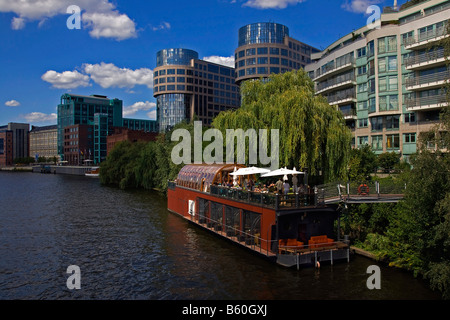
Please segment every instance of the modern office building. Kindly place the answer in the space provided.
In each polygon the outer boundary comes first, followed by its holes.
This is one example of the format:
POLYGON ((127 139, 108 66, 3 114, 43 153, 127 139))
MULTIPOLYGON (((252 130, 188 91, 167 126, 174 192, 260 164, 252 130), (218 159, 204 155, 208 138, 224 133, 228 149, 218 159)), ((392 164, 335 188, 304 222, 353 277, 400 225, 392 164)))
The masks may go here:
POLYGON ((112 132, 114 127, 123 127, 151 132, 157 132, 157 121, 153 120, 128 119, 123 117, 123 104, 122 100, 116 99, 110 99, 105 96, 97 95, 88 96, 69 94, 63 94, 58 108, 58 123, 57 127, 58 135, 58 153, 61 159, 69 162, 75 164, 81 163, 85 160, 91 160, 98 164, 106 159, 107 151, 107 135, 112 132), (78 129, 83 132, 83 138, 78 141, 74 135, 80 134, 69 131, 69 139, 67 139, 67 129, 71 130, 75 130, 77 125, 82 125, 78 129), (79 145, 79 150, 75 150, 75 145, 79 145), (64 157, 69 155, 70 159, 64 157), (84 141, 85 138, 90 141, 84 141))
POLYGON ((198 59, 198 53, 192 50, 180 48, 163 49, 157 53, 157 65, 154 71, 154 96, 157 101, 157 117, 160 131, 164 132, 183 120, 191 120, 195 116, 206 126, 210 125, 212 120, 219 112, 239 107, 240 103, 239 87, 235 83, 235 73, 233 68, 198 59))
POLYGON ((8 166, 13 164, 14 159, 19 158, 25 158, 29 156, 29 131, 30 125, 23 123, 7 123, 9 124, 0 127, 0 165, 8 166), (3 148, 3 154, 1 153, 3 148))
POLYGON ((36 126, 32 126, 29 135, 29 144, 30 142, 29 152, 30 156, 38 158, 38 157, 51 158, 55 157, 58 158, 57 139, 57 125, 51 125, 49 126, 44 126, 40 127, 36 126))
POLYGON ((122 126, 123 122, 122 113, 123 111, 122 100, 116 99, 109 99, 105 96, 96 95, 90 96, 86 96, 70 94, 65 94, 61 96, 61 101, 58 107, 57 117, 58 121, 58 155, 64 155, 64 131, 66 127, 80 124, 81 125, 94 125, 94 118, 95 114, 107 114, 107 125, 112 127, 115 126, 122 126))
POLYGON ((450 16, 450 0, 427 0, 414 5, 407 3, 399 8, 385 8, 380 19, 381 26, 377 28, 367 25, 339 39, 321 52, 312 54, 313 62, 304 68, 316 84, 316 93, 325 96, 330 104, 341 110, 354 135, 353 146, 358 147, 369 143, 375 153, 394 152, 400 153, 406 161, 409 156, 417 151, 418 136, 439 122, 439 114, 446 101, 444 83, 450 76, 446 62, 441 40, 449 36, 446 32, 446 24, 450 16))
POLYGON ((311 54, 319 52, 319 50, 297 40, 289 36, 289 30, 286 26, 275 23, 266 22, 264 23, 255 23, 244 26, 239 29, 239 38, 238 47, 235 52, 236 83, 239 84, 244 80, 266 78, 271 74, 277 74, 302 68, 311 62, 311 54))

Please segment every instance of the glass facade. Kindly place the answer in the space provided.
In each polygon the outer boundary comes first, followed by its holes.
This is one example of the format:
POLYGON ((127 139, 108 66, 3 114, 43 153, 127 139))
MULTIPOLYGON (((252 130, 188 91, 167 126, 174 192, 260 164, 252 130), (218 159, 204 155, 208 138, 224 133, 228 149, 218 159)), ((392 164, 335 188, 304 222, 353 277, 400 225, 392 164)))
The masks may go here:
POLYGON ((289 29, 285 26, 280 24, 272 23, 253 23, 240 28, 239 31, 239 46, 242 46, 250 44, 267 43, 284 43, 284 38, 289 35, 289 29))
POLYGON ((157 67, 165 66, 170 65, 190 65, 190 61, 193 59, 198 59, 198 53, 192 50, 180 48, 173 48, 169 49, 160 50, 157 54, 157 67))
POLYGON ((116 99, 108 99, 102 96, 83 96, 77 95, 65 94, 61 97, 61 101, 58 107, 57 118, 58 140, 58 153, 62 158, 64 154, 64 128, 70 126, 79 124, 82 125, 94 125, 94 115, 97 113, 107 114, 107 125, 110 127, 121 127, 123 124, 123 119, 122 115, 123 109, 122 100, 116 99))
POLYGON ((174 93, 176 94, 167 94, 161 95, 157 97, 157 107, 159 126, 160 131, 165 131, 186 119, 189 119, 190 101, 190 97, 187 95, 174 93))

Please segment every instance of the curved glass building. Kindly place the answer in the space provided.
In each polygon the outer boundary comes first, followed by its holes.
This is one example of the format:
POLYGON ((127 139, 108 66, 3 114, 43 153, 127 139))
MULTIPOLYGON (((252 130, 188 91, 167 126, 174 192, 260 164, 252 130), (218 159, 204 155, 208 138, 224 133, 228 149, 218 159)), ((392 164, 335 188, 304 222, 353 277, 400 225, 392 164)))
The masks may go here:
POLYGON ((192 59, 198 59, 198 52, 189 49, 177 48, 172 48, 170 49, 166 49, 162 50, 157 53, 157 67, 165 66, 170 65, 184 65, 189 66, 192 59))
POLYGON ((280 24, 268 22, 255 23, 244 26, 239 29, 239 46, 235 52, 235 67, 237 76, 236 81, 238 85, 241 81, 253 79, 266 78, 271 74, 276 74, 298 69, 303 68, 311 62, 311 54, 320 51, 312 47, 290 37, 288 27, 280 24))
POLYGON ((198 59, 197 51, 180 48, 163 49, 157 53, 157 66, 154 71, 154 96, 157 101, 157 118, 159 122, 159 131, 164 132, 184 120, 194 119, 194 115, 206 126, 210 125, 211 121, 219 112, 239 107, 240 103, 239 87, 235 83, 235 72, 233 68, 198 59))
POLYGON ((288 27, 280 24, 274 23, 253 23, 240 28, 239 31, 239 46, 262 43, 278 43, 283 44, 286 36, 289 36, 289 31, 288 27))

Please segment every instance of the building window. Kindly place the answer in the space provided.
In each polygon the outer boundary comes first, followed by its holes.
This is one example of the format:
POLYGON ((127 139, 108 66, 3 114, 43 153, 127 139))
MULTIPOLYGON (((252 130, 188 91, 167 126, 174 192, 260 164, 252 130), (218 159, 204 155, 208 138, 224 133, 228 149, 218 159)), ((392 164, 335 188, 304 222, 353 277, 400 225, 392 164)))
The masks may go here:
POLYGON ((404 122, 407 123, 415 123, 416 119, 415 121, 415 113, 408 113, 404 114, 404 122))
POLYGON ((404 139, 404 143, 416 143, 416 133, 405 133, 407 134, 403 134, 404 139))
POLYGON ((256 63, 256 59, 254 58, 249 58, 248 60, 247 58, 246 64, 247 66, 251 65, 255 65, 256 63))
POLYGON ((275 48, 271 47, 270 50, 270 54, 275 55, 279 55, 280 51, 279 53, 279 48, 275 48))
POLYGON ((266 57, 259 57, 258 60, 258 64, 267 64, 268 62, 268 58, 266 57))
POLYGON ((268 53, 268 48, 266 47, 262 47, 264 48, 258 48, 257 51, 258 55, 263 55, 268 53))
POLYGON ((364 118, 362 119, 358 119, 358 128, 364 128, 368 127, 368 118, 364 118))
POLYGON ((383 136, 381 135, 377 135, 379 136, 372 136, 372 149, 375 151, 382 151, 383 149, 383 136))
POLYGON ((366 144, 368 144, 368 136, 361 136, 359 137, 358 138, 358 146, 362 146, 366 144))
POLYGON ((251 48, 246 50, 246 54, 247 56, 251 56, 256 54, 256 50, 255 48, 251 48))
POLYGON ((372 132, 377 131, 382 131, 383 129, 383 117, 374 117, 370 119, 371 125, 371 130, 372 132))
POLYGON ((400 148, 399 135, 400 134, 393 134, 391 135, 387 135, 386 138, 386 149, 389 150, 398 149, 400 148))
POLYGON ((386 129, 389 130, 398 130, 399 128, 400 116, 398 115, 394 115, 396 116, 386 116, 386 129))

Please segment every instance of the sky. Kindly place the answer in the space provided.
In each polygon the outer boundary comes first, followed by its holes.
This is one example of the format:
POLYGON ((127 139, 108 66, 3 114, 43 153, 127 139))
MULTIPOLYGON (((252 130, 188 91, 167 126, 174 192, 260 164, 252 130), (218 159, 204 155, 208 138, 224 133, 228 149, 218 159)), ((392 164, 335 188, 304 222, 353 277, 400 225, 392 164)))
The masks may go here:
MULTIPOLYGON (((201 0, 197 1, 175 0, 168 1, 126 0, 0 0, 0 126, 12 122, 29 123, 36 126, 57 124, 56 110, 63 93, 87 95, 97 94, 123 100, 124 118, 156 119, 156 101, 153 95, 153 70, 156 66, 156 52, 168 48, 185 48, 197 51, 201 59, 234 66, 234 52, 237 47, 239 28, 250 23, 263 22, 273 22, 285 25, 289 28, 290 36, 319 49, 323 49, 340 38, 365 25, 370 14, 365 14, 369 5, 392 6, 394 1, 382 0, 201 0)), ((399 5, 407 2, 399 0, 399 5)))

